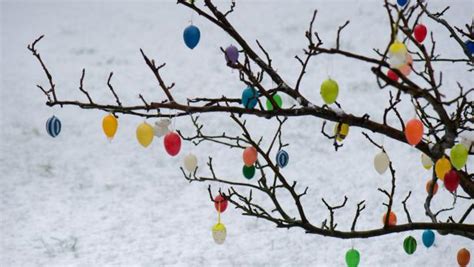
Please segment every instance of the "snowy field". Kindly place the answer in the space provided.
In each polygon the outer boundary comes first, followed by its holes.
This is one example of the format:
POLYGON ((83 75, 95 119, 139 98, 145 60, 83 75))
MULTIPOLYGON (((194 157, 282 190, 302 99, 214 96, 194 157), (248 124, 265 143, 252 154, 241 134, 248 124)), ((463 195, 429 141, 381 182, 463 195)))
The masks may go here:
MULTIPOLYGON (((1 226, 0 266, 344 266, 344 254, 352 245, 361 252, 361 266, 456 266, 456 254, 459 248, 466 247, 474 252, 473 241, 457 236, 436 236, 435 246, 427 249, 421 244, 421 231, 390 235, 369 239, 342 240, 305 234, 301 229, 278 229, 269 222, 242 216, 238 210, 230 208, 221 216, 228 232, 226 243, 219 247, 212 239, 210 229, 218 218, 207 192, 207 183, 186 183, 179 170, 183 156, 191 151, 198 156, 202 175, 207 173, 204 164, 208 156, 213 156, 217 174, 237 181, 242 179, 241 150, 231 150, 207 143, 196 146, 185 142, 179 156, 172 158, 165 154, 161 139, 155 139, 150 148, 144 149, 135 140, 135 127, 144 119, 120 116, 118 134, 110 144, 101 131, 103 112, 82 110, 73 107, 51 108, 44 105, 45 97, 34 85, 47 83, 38 63, 26 48, 27 44, 42 34, 47 36, 37 45, 55 80, 59 99, 85 99, 78 89, 81 68, 86 68, 85 86, 96 102, 113 103, 113 99, 106 86, 107 73, 114 71, 112 82, 125 105, 141 104, 137 94, 142 93, 148 101, 163 99, 163 94, 140 55, 139 47, 160 63, 168 62, 163 74, 165 81, 178 83, 172 91, 179 100, 199 96, 220 96, 239 97, 244 86, 238 79, 238 74, 226 67, 219 47, 231 44, 230 38, 209 22, 171 1, 90 2, 76 1, 2 1, 1 6, 1 106, 0 206, 1 226), (182 32, 191 19, 201 30, 201 43, 191 51, 182 42, 182 32), (54 140, 45 133, 44 124, 54 114, 62 120, 64 130, 54 140), (410 234, 418 240, 418 250, 409 257, 402 248, 403 239, 410 234)), ((331 204, 341 203, 345 194, 349 199, 345 208, 335 214, 339 229, 349 230, 357 203, 365 198, 367 206, 358 223, 359 231, 381 226, 384 196, 376 188, 390 188, 390 174, 377 175, 371 163, 378 150, 362 136, 360 129, 353 128, 340 151, 334 152, 331 142, 320 134, 322 121, 312 118, 297 118, 286 124, 283 138, 289 143, 290 165, 283 170, 286 176, 299 181, 299 189, 310 186, 308 195, 303 198, 309 218, 317 225, 330 214, 321 201, 322 196, 331 204)), ((351 23, 343 33, 342 48, 372 55, 371 49, 386 47, 389 27, 381 1, 327 1, 239 1, 230 19, 253 47, 257 48, 254 40, 259 39, 272 56, 274 65, 287 82, 295 84, 300 67, 294 58, 307 44, 304 35, 314 9, 320 9, 315 25, 327 47, 335 45, 336 28, 350 18, 351 23)), ((388 91, 378 89, 368 65, 343 58, 321 56, 312 62, 302 85, 303 93, 317 104, 322 104, 319 94, 319 84, 330 74, 340 85, 339 101, 347 112, 361 115, 366 112, 379 121, 388 102, 388 91)), ((383 142, 397 170, 397 184, 394 208, 400 223, 407 222, 401 202, 409 190, 414 191, 408 203, 414 221, 429 221, 424 215, 425 183, 431 173, 422 168, 419 151, 373 135, 375 140, 383 142)), ((471 87, 474 79, 459 66, 446 64, 437 66, 444 71, 444 94, 451 95, 457 81, 471 87)), ((474 11, 473 0, 455 0, 445 16, 458 27, 470 22, 474 11)), ((424 22, 435 35, 439 51, 455 57, 461 56, 461 51, 449 37, 446 30, 425 18, 424 22)), ((222 132, 237 133, 237 127, 224 115, 202 115, 205 132, 218 134, 222 132)), ((248 117, 254 135, 270 137, 276 127, 275 122, 248 117)), ((441 187, 433 202, 434 210, 450 207, 453 198, 441 187)), ((175 120, 176 127, 190 136, 194 133, 189 117, 175 120)), ((458 218, 471 203, 459 199, 456 211, 444 213, 458 218)), ((404 119, 413 116, 413 109, 406 103, 399 109, 404 119)), ((441 10, 448 1, 430 1, 436 11, 441 10)), ((219 6, 227 6, 229 1, 222 1, 219 6)), ((467 165, 473 166, 472 156, 467 165)), ((390 122, 398 126, 394 117, 390 122)), ((474 222, 472 215, 467 223, 474 222)))

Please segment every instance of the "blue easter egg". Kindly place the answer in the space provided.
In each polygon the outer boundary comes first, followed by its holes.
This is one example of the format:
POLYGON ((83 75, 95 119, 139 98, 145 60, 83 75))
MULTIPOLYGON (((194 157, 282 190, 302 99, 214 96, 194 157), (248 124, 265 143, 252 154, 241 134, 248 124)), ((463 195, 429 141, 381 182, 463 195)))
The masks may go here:
POLYGON ((287 152, 283 150, 280 150, 277 154, 276 159, 277 165, 282 168, 284 167, 288 164, 289 160, 289 156, 287 152))
POLYGON ((242 96, 241 102, 244 106, 246 108, 252 109, 256 106, 258 98, 258 93, 254 88, 249 86, 243 91, 242 96))
POLYGON ((61 128, 61 123, 59 119, 57 117, 53 116, 47 120, 46 125, 46 130, 50 136, 54 138, 55 137, 60 134, 61 128))
POLYGON ((474 41, 471 41, 469 40, 465 42, 465 44, 467 48, 470 53, 470 54, 474 54, 474 41))
POLYGON ((398 5, 402 6, 402 7, 406 5, 408 1, 409 0, 397 0, 398 5))
POLYGON ((425 230, 422 235, 422 241, 424 245, 428 248, 432 246, 433 244, 435 239, 435 235, 433 231, 431 230, 425 230))
POLYGON ((192 25, 190 25, 184 30, 183 34, 183 38, 186 45, 191 49, 192 49, 197 46, 198 42, 199 44, 200 36, 200 31, 196 26, 192 25))

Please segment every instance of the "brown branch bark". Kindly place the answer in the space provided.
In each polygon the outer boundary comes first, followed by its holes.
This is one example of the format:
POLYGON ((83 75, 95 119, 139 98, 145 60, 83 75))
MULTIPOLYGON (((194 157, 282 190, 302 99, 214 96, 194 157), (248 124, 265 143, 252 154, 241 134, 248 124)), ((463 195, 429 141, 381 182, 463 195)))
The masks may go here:
MULTIPOLYGON (((450 25, 445 19, 441 18, 448 9, 434 14, 420 1, 401 10, 395 5, 384 0, 384 7, 390 22, 390 41, 384 49, 375 49, 375 57, 341 49, 341 32, 348 25, 349 21, 338 28, 335 47, 323 47, 323 41, 313 27, 317 12, 313 13, 309 27, 305 34, 308 44, 303 56, 295 57, 302 66, 294 88, 288 85, 272 64, 271 56, 257 39, 257 45, 264 55, 263 60, 228 20, 237 3, 232 2, 229 10, 223 13, 209 0, 204 0, 204 8, 184 0, 177 0, 178 4, 188 7, 228 34, 242 49, 244 61, 228 66, 238 70, 240 80, 257 88, 261 96, 268 99, 276 108, 272 111, 265 110, 260 99, 257 109, 245 109, 240 104, 240 99, 223 96, 217 97, 188 99, 186 103, 177 102, 172 93, 173 83, 167 85, 160 72, 166 63, 158 65, 140 49, 141 54, 165 95, 166 99, 147 102, 140 93, 141 105, 123 105, 111 84, 112 71, 107 80, 107 84, 115 99, 116 104, 95 103, 83 85, 85 76, 84 68, 79 83, 79 90, 86 95, 88 102, 72 100, 59 100, 56 95, 56 87, 50 72, 36 48, 43 35, 27 46, 41 66, 49 84, 49 89, 37 86, 45 95, 49 106, 75 106, 85 109, 93 109, 144 117, 167 117, 190 116, 196 131, 196 135, 186 136, 178 131, 183 139, 198 145, 204 142, 212 142, 235 149, 242 149, 248 146, 254 146, 261 157, 255 166, 259 172, 256 184, 223 179, 215 173, 210 157, 207 165, 211 176, 199 176, 196 169, 191 175, 181 169, 184 177, 189 181, 210 182, 229 187, 225 197, 246 215, 265 219, 285 228, 298 227, 309 233, 340 238, 366 238, 420 229, 432 229, 444 234, 452 234, 474 239, 474 226, 464 223, 472 210, 472 204, 456 224, 452 217, 446 222, 439 221, 438 215, 452 208, 443 209, 437 212, 431 211, 431 204, 433 188, 430 189, 424 205, 426 214, 432 222, 412 222, 407 206, 411 191, 402 202, 409 223, 388 227, 388 215, 382 228, 363 231, 355 231, 356 224, 365 208, 366 199, 358 203, 350 231, 335 231, 337 224, 334 218, 334 211, 343 208, 347 202, 347 196, 341 205, 332 206, 322 199, 330 214, 328 227, 326 219, 319 228, 308 220, 301 198, 307 194, 308 187, 301 191, 296 188, 297 181, 284 176, 270 154, 276 148, 280 150, 288 144, 282 140, 283 125, 288 118, 309 116, 357 127, 383 135, 405 144, 404 121, 397 108, 404 103, 401 97, 402 93, 411 96, 408 104, 418 109, 416 113, 427 129, 424 140, 414 147, 435 160, 445 155, 445 149, 451 148, 461 133, 465 131, 472 131, 472 116, 473 106, 468 96, 474 89, 465 90, 459 83, 460 94, 456 97, 447 101, 441 92, 443 76, 435 70, 435 62, 466 63, 466 59, 443 58, 435 51, 436 41, 431 34, 432 47, 430 51, 413 39, 411 30, 423 14, 444 26, 461 46, 466 49, 457 33, 465 36, 466 32, 450 25), (344 56, 354 61, 372 65, 371 70, 380 89, 395 90, 395 94, 389 93, 390 98, 382 122, 372 121, 370 114, 356 115, 343 112, 342 103, 335 102, 336 110, 328 106, 317 106, 302 94, 301 81, 310 68, 310 59, 321 54, 344 56), (392 70, 400 77, 399 81, 390 80, 384 72, 389 69, 388 50, 398 30, 404 35, 403 40, 409 40, 415 44, 415 50, 409 52, 418 57, 414 60, 425 62, 423 70, 413 69, 413 74, 417 79, 404 76, 399 70, 392 70), (201 113, 222 113, 230 116, 242 132, 242 136, 230 136, 226 134, 209 134, 205 132, 196 115, 201 113), (268 147, 262 147, 262 138, 253 137, 242 119, 243 115, 278 120, 278 125, 268 147), (272 97, 276 93, 283 93, 300 103, 289 108, 278 108, 272 97), (272 210, 268 210, 254 200, 253 194, 265 194, 272 206, 272 210), (277 193, 283 190, 289 194, 295 204, 288 207, 281 203, 277 193), (266 89, 262 83, 265 74, 276 84, 276 88, 266 89), (390 125, 387 118, 393 111, 401 127, 390 125), (238 188, 249 188, 251 193, 242 195, 238 188), (456 109, 452 115, 446 112, 452 104, 456 109), (298 217, 290 216, 295 209, 298 217)), ((466 168, 459 172, 461 178, 460 187, 469 195, 468 199, 474 198, 474 185, 473 176, 466 168)), ((390 192, 384 189, 378 189, 389 198, 387 203, 383 203, 387 208, 387 215, 391 211, 395 195, 395 170, 390 162, 389 167, 392 177, 390 192)), ((334 136, 324 131, 325 121, 321 133, 333 141, 336 149, 342 147, 334 136)), ((362 134, 373 144, 383 150, 366 132, 362 134)), ((468 54, 467 65, 472 67, 472 56, 468 54)), ((433 183, 437 180, 433 171, 433 183)))

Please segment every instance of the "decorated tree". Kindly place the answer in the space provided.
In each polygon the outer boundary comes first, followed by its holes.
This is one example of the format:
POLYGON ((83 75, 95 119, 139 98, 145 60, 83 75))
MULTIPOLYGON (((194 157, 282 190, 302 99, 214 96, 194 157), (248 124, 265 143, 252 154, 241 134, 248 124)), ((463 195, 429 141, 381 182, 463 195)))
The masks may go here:
MULTIPOLYGON (((163 137, 166 151, 171 157, 181 153, 181 140, 191 142, 196 146, 211 142, 243 152, 242 179, 238 182, 226 179, 214 170, 212 157, 204 164, 198 164, 196 155, 190 154, 183 157, 182 175, 189 181, 209 183, 208 191, 218 213, 218 222, 213 228, 213 238, 221 245, 226 238, 226 229, 219 216, 231 204, 245 215, 264 219, 281 228, 301 228, 307 233, 345 239, 366 238, 415 230, 425 230, 422 237, 424 245, 429 247, 433 244, 436 232, 442 235, 457 235, 474 240, 474 227, 468 219, 474 207, 474 175, 468 168, 468 156, 474 154, 473 141, 464 135, 473 131, 474 115, 473 90, 458 82, 458 88, 445 88, 443 73, 435 68, 441 64, 455 64, 460 72, 471 75, 474 68, 474 24, 467 24, 462 27, 453 26, 444 16, 449 7, 439 12, 432 12, 424 0, 413 1, 399 0, 395 3, 384 0, 383 6, 390 23, 387 27, 388 41, 386 47, 373 49, 373 55, 364 55, 341 48, 342 33, 351 22, 346 22, 336 30, 336 38, 334 47, 327 47, 316 30, 317 10, 312 14, 306 33, 307 45, 300 55, 294 56, 301 66, 297 77, 283 77, 272 64, 272 58, 259 41, 253 46, 238 32, 229 19, 236 6, 234 1, 224 12, 210 0, 199 2, 178 0, 178 4, 190 9, 228 34, 233 39, 233 45, 220 48, 227 65, 242 83, 243 90, 241 99, 224 96, 188 98, 186 102, 179 102, 173 94, 174 83, 167 82, 160 72, 166 66, 153 60, 140 48, 141 55, 165 96, 163 100, 149 101, 140 94, 141 103, 131 106, 124 106, 112 83, 112 71, 107 80, 107 85, 114 98, 114 104, 97 103, 84 87, 85 69, 80 77, 79 88, 86 100, 64 100, 57 97, 54 79, 38 49, 42 35, 27 47, 40 64, 47 78, 48 86, 37 85, 46 95, 48 106, 77 106, 83 109, 101 110, 109 113, 102 119, 105 136, 112 139, 117 131, 119 114, 156 119, 154 126, 144 122, 137 127, 136 135, 140 144, 146 148, 156 137, 163 137), (309 220, 302 199, 308 192, 308 186, 301 190, 297 177, 287 177, 280 171, 289 164, 290 155, 284 149, 292 141, 283 139, 285 122, 296 117, 324 119, 321 132, 334 146, 335 151, 340 151, 351 127, 360 127, 367 141, 380 150, 374 157, 374 168, 380 175, 388 171, 391 177, 391 188, 377 188, 387 198, 383 204, 387 209, 381 216, 381 223, 374 223, 372 230, 357 230, 357 223, 366 208, 366 200, 359 201, 354 208, 347 208, 348 196, 341 196, 341 202, 337 204, 321 199, 329 213, 329 217, 317 222, 309 220), (342 57, 371 67, 367 74, 381 90, 388 91, 388 105, 383 112, 383 121, 375 121, 369 113, 361 115, 346 113, 342 103, 338 102, 339 85, 335 76, 320 82, 320 95, 325 104, 317 105, 303 93, 301 86, 311 60, 323 54, 335 57, 342 57), (426 183, 426 199, 423 205, 428 220, 424 222, 411 221, 409 202, 411 191, 405 196, 401 196, 404 212, 396 214, 392 208, 395 200, 397 176, 396 169, 384 147, 374 136, 384 136, 419 151, 423 167, 432 170, 432 176, 426 183), (199 116, 202 113, 217 113, 234 122, 240 131, 239 135, 207 133, 199 116), (277 126, 272 136, 256 136, 247 126, 247 120, 273 120, 277 126), (457 46, 452 48, 463 52, 463 58, 444 57, 444 51, 437 50, 435 38, 452 38, 457 46), (431 203, 440 188, 450 192, 454 202, 442 210, 433 210, 431 203), (171 120, 189 115, 196 133, 188 135, 171 127, 171 120), (354 213, 350 229, 338 229, 334 214, 341 211, 354 213), (467 201, 471 204, 461 217, 442 216, 457 208, 457 201, 467 201), (443 26, 447 31, 436 36, 420 20, 430 20, 443 26), (413 107, 413 118, 403 118, 398 109, 403 105, 413 107), (281 201, 281 194, 288 194, 292 200, 291 204, 281 201), (283 106, 283 99, 293 99, 295 104, 283 106), (455 98, 446 96, 446 90, 457 91, 455 98), (397 118, 397 123, 389 123, 389 116, 397 118), (333 129, 328 129, 328 121, 335 123, 333 129), (210 175, 203 175, 202 168, 207 168, 210 175)), ((200 44, 200 29, 195 25, 191 25, 183 31, 184 42, 191 50, 200 44)), ((47 132, 54 138, 61 132, 61 121, 53 116, 46 123, 47 132)), ((357 266, 361 255, 355 248, 345 254, 348 266, 357 266)), ((409 255, 415 252, 417 244, 413 236, 408 236, 402 244, 409 255)), ((469 251, 460 249, 458 257, 465 265, 469 260, 469 251)))

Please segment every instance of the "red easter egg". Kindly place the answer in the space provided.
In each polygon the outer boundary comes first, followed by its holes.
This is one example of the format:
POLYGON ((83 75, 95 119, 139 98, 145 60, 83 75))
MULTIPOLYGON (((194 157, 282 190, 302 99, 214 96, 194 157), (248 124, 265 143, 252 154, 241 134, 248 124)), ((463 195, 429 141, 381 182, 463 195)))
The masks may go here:
POLYGON ((389 69, 387 73, 387 77, 391 80, 396 82, 396 80, 397 82, 399 78, 397 74, 397 72, 396 74, 393 70, 389 69))
POLYGON ((447 173, 446 174, 444 178, 444 184, 446 189, 451 192, 454 192, 457 188, 459 184, 460 179, 458 174, 456 170, 452 169, 447 173))
POLYGON ((427 35, 427 30, 426 26, 422 24, 419 24, 414 27, 414 38, 420 43, 422 43, 425 39, 427 35))
POLYGON ((405 136, 407 140, 407 141, 410 145, 415 146, 422 140, 423 132, 423 123, 418 119, 410 119, 405 126, 405 136))
POLYGON ((248 147, 244 150, 243 155, 243 160, 246 166, 250 166, 254 164, 256 162, 257 158, 257 152, 256 148, 252 147, 248 147))
POLYGON ((225 211, 228 205, 228 201, 223 196, 219 194, 219 195, 214 198, 214 204, 217 211, 219 211, 219 207, 221 213, 225 211), (219 206, 220 204, 220 208, 219 206))
POLYGON ((164 142, 165 149, 169 155, 174 156, 178 154, 180 150, 181 146, 181 139, 179 135, 177 133, 173 132, 169 132, 169 133, 165 135, 164 142))

